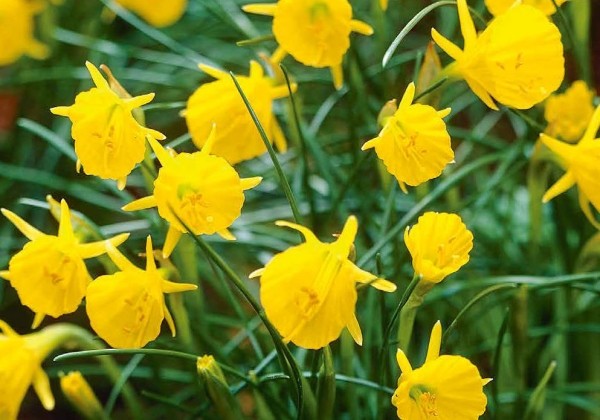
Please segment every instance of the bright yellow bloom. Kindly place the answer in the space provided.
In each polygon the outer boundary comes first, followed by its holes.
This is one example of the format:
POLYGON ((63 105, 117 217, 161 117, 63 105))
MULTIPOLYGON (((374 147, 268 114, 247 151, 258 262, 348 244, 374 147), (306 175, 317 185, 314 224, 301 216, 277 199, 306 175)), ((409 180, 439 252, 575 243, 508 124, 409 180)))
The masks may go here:
POLYGON ((225 159, 210 154, 216 138, 216 129, 213 129, 202 150, 194 153, 183 153, 173 156, 156 141, 150 138, 150 144, 162 166, 154 183, 153 195, 136 200, 123 207, 124 211, 130 211, 157 207, 160 216, 168 221, 170 225, 163 249, 163 255, 166 259, 175 247, 182 234, 187 232, 186 225, 194 235, 217 233, 226 239, 236 239, 227 229, 240 215, 244 200, 243 191, 253 188, 261 182, 262 177, 240 178, 235 170, 225 159))
POLYGON ((368 284, 380 290, 393 293, 397 287, 392 283, 360 269, 348 259, 357 231, 357 221, 354 216, 350 216, 337 240, 332 243, 322 243, 308 228, 284 221, 277 221, 276 225, 292 228, 302 233, 306 242, 275 255, 265 267, 252 273, 251 277, 261 276, 260 298, 268 318, 283 337, 285 342, 292 342, 298 346, 310 349, 322 348, 339 337, 343 329, 347 328, 356 342, 362 345, 362 333, 355 314, 355 306, 357 298, 356 283, 368 284))
POLYGON ((34 38, 34 16, 42 11, 45 5, 42 1, 12 0, 0 0, 0 40, 2 40, 2 48, 0 48, 0 66, 8 65, 16 61, 23 55, 27 55, 37 59, 43 59, 47 57, 49 53, 48 48, 34 38))
POLYGON ((402 188, 406 192, 405 184, 415 186, 439 176, 446 165, 452 162, 455 157, 451 147, 451 141, 443 119, 451 112, 450 108, 439 111, 428 105, 412 104, 415 93, 415 86, 412 82, 406 90, 395 113, 388 118, 378 136, 362 145, 362 150, 366 150, 374 147, 379 158, 384 162, 388 171, 396 177, 402 188))
POLYGON ((594 112, 593 100, 595 95, 593 91, 588 88, 585 82, 580 80, 575 82, 562 94, 553 95, 548 98, 545 104, 545 109, 544 116, 548 124, 545 132, 548 136, 561 138, 561 139, 572 143, 579 140, 587 127, 594 112))
POLYGON ((60 386, 63 393, 67 399, 82 415, 85 419, 100 419, 105 417, 102 406, 89 384, 79 371, 73 371, 60 377, 60 386))
MULTIPOLYGON (((497 16, 505 12, 515 5, 519 3, 532 6, 540 10, 545 14, 549 16, 556 12, 556 8, 553 3, 553 0, 485 0, 486 6, 492 15, 497 16)), ((560 6, 568 0, 554 0, 557 6, 560 6)))
POLYGON ((396 358, 402 374, 398 380, 398 386, 391 400, 393 405, 397 407, 397 414, 400 419, 407 420, 425 420, 430 419, 451 420, 471 420, 479 418, 485 411, 487 400, 482 387, 492 379, 482 379, 478 369, 467 359, 461 356, 449 355, 439 355, 440 351, 442 332, 441 325, 439 321, 433 327, 430 339, 425 362, 420 368, 413 369, 404 352, 398 348, 396 358))
POLYGON ((158 336, 162 322, 165 318, 174 337, 175 335, 175 326, 171 315, 165 303, 164 294, 194 290, 198 287, 192 284, 170 282, 163 277, 155 262, 151 238, 148 235, 146 243, 146 266, 145 270, 135 266, 111 244, 107 242, 107 253, 121 271, 114 274, 98 277, 88 287, 86 299, 86 309, 93 330, 113 348, 141 348, 158 336))
POLYGON ((278 62, 288 53, 298 61, 305 65, 318 68, 330 67, 336 89, 340 89, 343 84, 342 60, 350 45, 350 32, 357 32, 364 35, 372 35, 373 29, 364 22, 352 19, 352 8, 348 0, 280 0, 274 4, 250 4, 242 7, 244 11, 273 17, 273 34, 280 47, 273 55, 274 61, 278 62))
POLYGON ((505 13, 495 18, 481 34, 477 34, 465 0, 457 0, 458 12, 465 45, 463 51, 432 28, 432 36, 437 45, 456 61, 445 69, 447 75, 463 78, 475 94, 492 109, 499 109, 493 100, 510 107, 520 109, 527 109, 544 100, 561 85, 564 75, 564 59, 560 33, 557 27, 542 13, 534 7, 523 5, 515 6, 505 13))
POLYGON ((76 238, 72 228, 70 211, 65 200, 62 200, 58 236, 44 234, 13 213, 3 208, 1 212, 30 240, 23 249, 11 258, 8 271, 0 271, 0 276, 8 280, 17 292, 22 304, 28 307, 35 312, 34 329, 42 320, 46 314, 55 318, 75 311, 83 299, 88 285, 92 281, 83 260, 105 254, 105 242, 111 242, 115 247, 127 240, 128 234, 122 234, 105 241, 83 244, 76 238))
POLYGON ((187 6, 187 0, 117 0, 117 3, 139 15, 150 24, 156 27, 164 27, 169 26, 175 23, 181 18, 185 11, 187 6))
POLYGON ((95 175, 105 179, 117 179, 120 190, 124 188, 127 176, 131 173, 136 164, 143 160, 146 148, 145 141, 146 136, 161 140, 165 138, 163 134, 140 125, 132 115, 132 110, 148 103, 154 98, 154 93, 147 94, 131 98, 122 98, 110 88, 109 84, 93 64, 86 62, 87 67, 96 86, 88 91, 80 93, 76 96, 74 105, 51 108, 51 112, 57 115, 69 117, 73 124, 71 133, 75 143, 75 151, 78 157, 77 168, 83 167, 84 172, 89 175, 95 175))
MULTIPOLYGON (((219 128, 212 151, 215 155, 223 157, 232 165, 261 155, 267 151, 266 147, 230 75, 227 73, 205 65, 199 65, 200 69, 218 80, 201 85, 188 99, 187 108, 183 113, 192 139, 199 149, 204 145, 214 123, 219 128)), ((251 60, 249 76, 235 76, 252 106, 269 139, 274 142, 280 152, 285 152, 287 148, 285 137, 273 113, 273 100, 288 96, 287 85, 274 85, 274 80, 266 75, 258 62, 251 60)))
POLYGON ((583 212, 593 225, 600 229, 600 224, 594 219, 590 205, 590 201, 596 210, 600 211, 600 138, 595 138, 600 125, 600 106, 597 107, 581 140, 575 145, 565 143, 540 133, 540 140, 553 152, 557 155, 566 172, 543 196, 543 202, 547 202, 566 191, 577 183, 579 191, 579 202, 583 212))
POLYGON ((431 212, 427 212, 418 218, 417 224, 412 227, 407 227, 404 234, 404 241, 411 255, 413 267, 417 275, 421 276, 423 281, 434 283, 439 283, 447 276, 455 272, 469 261, 469 253, 473 246, 473 235, 466 227, 459 216, 455 214, 431 212))

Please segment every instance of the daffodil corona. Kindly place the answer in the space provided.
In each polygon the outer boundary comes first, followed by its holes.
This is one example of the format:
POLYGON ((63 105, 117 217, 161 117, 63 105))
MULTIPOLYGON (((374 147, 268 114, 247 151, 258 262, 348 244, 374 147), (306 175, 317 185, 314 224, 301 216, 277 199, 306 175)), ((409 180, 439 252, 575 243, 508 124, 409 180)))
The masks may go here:
POLYGON ((519 4, 529 5, 535 7, 547 15, 552 15, 557 11, 554 3, 558 6, 560 6, 568 0, 485 0, 486 6, 492 15, 497 16, 505 12, 516 5, 519 4))
POLYGON ((34 16, 42 11, 44 7, 44 3, 39 1, 15 0, 0 0, 0 38, 2 41, 2 47, 0 50, 0 66, 8 65, 16 61, 23 55, 27 55, 37 59, 42 59, 47 57, 49 52, 48 48, 43 44, 34 38, 34 16))
POLYGON ((236 239, 227 229, 240 215, 245 198, 243 192, 261 183, 262 177, 240 178, 235 169, 222 158, 210 154, 216 135, 215 127, 200 152, 182 153, 172 157, 156 140, 148 139, 162 166, 154 183, 154 194, 125 205, 122 210, 130 211, 157 207, 161 217, 168 221, 170 225, 163 249, 164 258, 169 256, 183 233, 187 232, 186 226, 195 235, 217 233, 226 239, 236 239))
POLYGON ((397 287, 392 283, 360 269, 348 259, 357 231, 357 221, 354 216, 350 216, 337 240, 332 243, 323 243, 306 227, 283 221, 278 221, 277 225, 291 228, 301 232, 307 242, 275 255, 265 267, 252 273, 251 277, 260 276, 260 298, 268 318, 286 342, 292 342, 298 346, 310 349, 322 348, 339 337, 343 329, 347 328, 356 342, 362 345, 362 333, 354 311, 357 298, 356 283, 368 284, 380 290, 393 293, 397 287))
POLYGON ((579 140, 587 127, 594 112, 593 100, 595 95, 593 91, 589 89, 584 81, 580 80, 573 83, 564 93, 553 95, 546 100, 544 112, 544 116, 548 124, 545 131, 548 136, 559 138, 565 141, 573 143, 579 140))
POLYGON ((86 310, 94 331, 111 346, 115 348, 141 348, 158 336, 162 322, 165 318, 174 337, 175 335, 175 326, 171 315, 165 303, 164 294, 195 290, 197 285, 182 283, 175 283, 164 279, 155 262, 151 238, 148 235, 146 243, 146 266, 145 270, 135 266, 111 244, 107 244, 108 255, 121 271, 114 274, 98 277, 88 287, 86 301, 86 310))
POLYGON ((78 94, 73 105, 56 107, 52 108, 51 112, 57 115, 68 117, 73 124, 71 132, 75 143, 75 151, 78 158, 77 169, 82 168, 86 174, 99 176, 100 178, 117 180, 120 189, 124 188, 127 176, 131 173, 136 164, 143 160, 146 148, 145 139, 149 137, 161 140, 165 138, 161 133, 142 126, 133 118, 132 110, 151 102, 154 97, 154 93, 130 98, 122 98, 115 92, 93 64, 86 62, 86 66, 96 86, 88 91, 78 94))
POLYGON ((432 28, 432 36, 437 45, 456 61, 444 70, 447 75, 464 79, 474 93, 490 108, 497 110, 496 102, 517 109, 528 109, 545 99, 560 86, 564 76, 564 65, 563 48, 560 31, 540 10, 528 5, 516 5, 501 15, 492 20, 485 30, 478 35, 468 9, 466 0, 457 0, 461 30, 464 40, 464 46, 462 50, 432 28))
POLYGON ((117 3, 139 15, 150 24, 156 27, 164 27, 169 26, 175 23, 181 18, 185 11, 187 6, 187 0, 154 0, 150 1, 146 0, 117 0, 117 3))
MULTIPOLYGON (((230 75, 223 71, 201 64, 200 69, 218 80, 201 85, 188 99, 187 106, 183 113, 192 139, 199 149, 204 145, 213 125, 217 126, 218 130, 212 150, 215 155, 223 157, 232 165, 245 160, 251 159, 265 153, 267 149, 230 75)), ((285 138, 273 112, 273 100, 287 96, 289 92, 286 85, 275 85, 273 79, 265 75, 262 67, 257 61, 250 61, 250 76, 236 76, 239 83, 270 140, 274 142, 280 152, 285 152, 287 147, 285 138)), ((292 90, 297 86, 292 83, 292 90)))
POLYGON ((546 192, 543 197, 543 202, 547 202, 577 184, 579 192, 579 202, 582 210, 590 222, 600 229, 600 223, 595 219, 590 206, 590 202, 596 210, 600 211, 600 139, 596 137, 600 124, 600 106, 597 107, 583 136, 576 145, 569 144, 553 138, 545 134, 540 134, 540 139, 558 158, 566 173, 552 186, 546 192))
POLYGON ((473 235, 466 227, 459 216, 455 214, 431 212, 427 212, 420 216, 416 225, 405 230, 404 240, 412 258, 412 264, 416 275, 420 276, 423 282, 438 283, 450 274, 454 273, 469 261, 469 253, 473 246, 473 235))
POLYGON ((106 253, 105 243, 108 242, 116 246, 127 240, 128 234, 122 234, 105 241, 81 244, 73 232, 70 212, 66 201, 62 199, 59 229, 57 236, 44 234, 7 209, 1 209, 3 215, 9 219, 30 241, 16 254, 9 260, 9 270, 0 272, 0 276, 8 280, 16 290, 22 304, 28 307, 35 312, 34 327, 37 327, 46 314, 55 318, 76 311, 84 296, 88 285, 92 281, 83 260, 106 253))
POLYGON ((426 356, 425 363, 417 369, 413 369, 403 350, 398 349, 396 357, 401 371, 401 375, 398 380, 398 385, 392 397, 392 403, 397 409, 398 419, 407 420, 447 419, 458 420, 475 420, 484 413, 487 403, 487 399, 483 391, 483 386, 492 380, 482 378, 476 366, 467 359, 461 356, 451 355, 440 355, 442 330, 439 320, 433 327, 426 356))
POLYGON ((439 176, 446 165, 453 161, 454 157, 450 138, 443 120, 450 112, 449 108, 439 111, 430 106, 421 104, 412 104, 415 93, 415 86, 412 82, 407 88, 397 109, 392 116, 388 117, 383 128, 377 137, 367 142, 361 147, 363 151, 374 147, 378 156, 384 163, 388 171, 396 177, 402 189, 406 191, 405 184, 415 186, 439 176))
POLYGON ((373 29, 364 22, 352 19, 352 8, 348 0, 280 0, 274 4, 251 4, 243 6, 243 10, 250 13, 273 16, 273 35, 280 46, 273 55, 273 61, 278 62, 288 53, 298 61, 305 65, 318 68, 327 67, 331 69, 334 84, 337 89, 341 88, 343 84, 342 60, 350 45, 350 35, 352 31, 365 35, 372 35, 373 29))

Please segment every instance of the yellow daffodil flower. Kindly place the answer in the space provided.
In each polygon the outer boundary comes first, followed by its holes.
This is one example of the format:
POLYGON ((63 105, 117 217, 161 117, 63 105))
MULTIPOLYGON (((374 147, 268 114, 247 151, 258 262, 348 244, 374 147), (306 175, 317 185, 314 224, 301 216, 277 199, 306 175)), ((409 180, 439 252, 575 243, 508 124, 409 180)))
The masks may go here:
POLYGON ((544 116, 548 124, 544 133, 551 137, 556 137, 571 143, 578 141, 581 137, 587 127, 594 112, 593 100, 595 95, 593 91, 588 88, 586 83, 580 80, 575 82, 562 94, 553 95, 548 98, 545 104, 544 116))
POLYGON ((473 235, 466 227, 459 216, 455 214, 431 212, 425 212, 413 227, 407 227, 404 234, 404 240, 412 258, 412 264, 416 274, 420 276, 423 282, 438 283, 450 274, 454 273, 469 261, 469 253, 473 246, 473 235))
POLYGON ((406 90, 397 109, 392 116, 387 118, 382 129, 377 137, 367 142, 361 147, 363 151, 374 147, 378 156, 384 163, 388 171, 396 177, 402 189, 406 192, 405 184, 415 186, 439 176, 446 165, 452 162, 454 158, 450 137, 443 119, 451 112, 450 108, 439 111, 428 105, 412 104, 415 93, 415 86, 412 82, 406 90))
POLYGON ((152 137, 160 140, 166 138, 163 134, 151 129, 141 126, 133 117, 132 110, 148 103, 154 98, 154 93, 147 94, 131 98, 121 98, 116 92, 111 89, 109 84, 93 64, 86 62, 86 66, 90 73, 96 87, 77 95, 74 105, 55 107, 50 110, 54 114, 68 117, 73 124, 71 133, 75 143, 75 151, 78 158, 77 167, 78 172, 81 166, 86 174, 99 176, 100 178, 117 180, 120 190, 125 187, 126 179, 137 163, 143 160, 146 148, 145 137, 152 137))
POLYGON ((0 272, 0 276, 9 281, 16 290, 22 304, 28 307, 35 312, 33 327, 37 328, 46 314, 55 318, 76 311, 84 296, 88 285, 92 281, 83 260, 106 253, 105 241, 117 246, 127 240, 128 234, 122 234, 114 237, 109 240, 84 244, 79 242, 72 229, 70 210, 65 200, 62 200, 58 236, 44 234, 10 211, 2 208, 1 212, 30 240, 9 262, 9 270, 0 272))
POLYGON ((467 359, 461 356, 451 355, 439 355, 440 351, 442 332, 441 324, 438 320, 432 330, 425 362, 420 368, 413 369, 407 357, 403 351, 398 349, 396 357, 401 371, 401 375, 398 380, 398 386, 392 397, 392 403, 397 409, 398 418, 405 420, 449 419, 476 419, 484 413, 487 403, 487 399, 483 391, 483 386, 489 383, 492 379, 483 379, 476 366, 467 359))
POLYGON ((280 0, 274 4, 250 4, 242 7, 243 11, 262 15, 273 16, 273 33, 279 46, 273 55, 273 62, 280 62, 288 53, 298 61, 305 65, 318 68, 329 67, 332 74, 334 85, 339 90, 343 84, 342 60, 350 45, 350 33, 355 32, 365 35, 372 35, 373 29, 364 22, 352 19, 352 8, 348 0, 280 0))
POLYGON ((488 107, 497 110, 496 101, 507 106, 518 109, 527 109, 544 100, 561 85, 564 75, 564 65, 563 48, 560 31, 540 10, 528 5, 518 5, 492 20, 485 30, 478 35, 468 9, 466 0, 457 0, 461 30, 464 40, 464 46, 462 50, 432 28, 432 36, 437 45, 456 61, 444 70, 447 75, 464 79, 472 90, 488 107))
POLYGON ((105 417, 102 406, 94 392, 87 381, 79 371, 72 371, 67 374, 60 377, 60 386, 63 393, 66 398, 77 411, 86 419, 101 419, 105 417))
POLYGON ((86 310, 94 331, 113 348, 141 348, 158 336, 162 322, 165 318, 174 337, 176 332, 173 319, 165 303, 164 294, 196 290, 196 285, 184 283, 175 283, 164 279, 155 262, 151 238, 149 235, 146 242, 146 269, 140 269, 134 265, 110 243, 106 244, 108 255, 121 271, 111 275, 105 275, 97 278, 88 287, 86 301, 86 310))
POLYGON ((323 243, 306 227, 279 220, 276 224, 298 230, 304 237, 306 242, 275 255, 265 267, 254 272, 249 276, 254 277, 260 276, 260 298, 268 318, 283 337, 285 342, 291 342, 301 347, 312 349, 322 348, 339 337, 343 329, 347 328, 356 342, 362 345, 362 333, 354 311, 357 298, 356 283, 368 284, 380 290, 393 293, 397 287, 392 283, 360 269, 348 259, 357 231, 357 221, 354 216, 350 216, 337 240, 332 243, 323 243))
POLYGON ((576 184, 579 190, 579 202, 583 212, 593 225, 600 229, 600 223, 594 218, 590 205, 590 201, 596 210, 600 211, 600 138, 595 138, 600 126, 600 106, 597 107, 583 136, 576 145, 569 144, 540 133, 540 139, 559 159, 566 172, 554 185, 547 190, 543 197, 543 202, 547 202, 566 191, 576 184))
POLYGON ((227 240, 236 239, 227 229, 240 215, 245 198, 243 192, 261 183, 262 177, 240 178, 235 170, 225 159, 210 154, 216 138, 216 131, 214 127, 201 151, 193 153, 183 153, 173 156, 156 141, 150 138, 150 144, 162 166, 154 183, 153 195, 136 200, 123 207, 124 211, 131 211, 157 207, 160 216, 168 221, 170 225, 163 249, 163 255, 166 259, 175 247, 182 234, 187 232, 186 225, 194 235, 217 233, 227 240))
MULTIPOLYGON (((264 154, 267 149, 230 75, 223 71, 201 64, 200 69, 218 80, 201 85, 188 99, 187 106, 183 113, 192 139, 199 149, 204 145, 214 123, 219 128, 212 151, 215 155, 223 157, 232 165, 264 154)), ((257 61, 250 61, 250 76, 235 76, 252 106, 269 139, 274 142, 280 152, 285 152, 287 148, 285 137, 273 113, 273 100, 288 96, 288 89, 286 85, 274 85, 273 79, 264 75, 263 69, 257 61)), ((297 87, 293 83, 292 90, 297 87)))
POLYGON ((169 26, 175 23, 181 18, 185 11, 187 6, 187 0, 116 0, 120 5, 139 15, 150 24, 158 28, 169 26))
POLYGON ((8 65, 16 61, 23 55, 27 55, 37 59, 43 59, 48 56, 49 52, 47 47, 34 38, 34 16, 39 13, 44 9, 45 5, 43 1, 11 0, 2 0, 0 3, 0 17, 2 24, 0 24, 0 38, 2 41, 2 48, 0 48, 0 66, 8 65))
POLYGON ((514 6, 520 4, 529 5, 541 10, 545 14, 549 16, 556 12, 556 8, 553 3, 553 1, 559 6, 560 6, 568 0, 486 0, 485 1, 486 6, 491 14, 495 16, 501 15, 514 6))
POLYGON ((41 366, 42 362, 53 350, 72 337, 73 326, 65 324, 55 324, 43 329, 38 332, 21 336, 14 331, 6 322, 0 320, 0 418, 4 420, 16 420, 18 415, 21 403, 28 389, 32 385, 42 404, 46 410, 53 410, 55 403, 51 390, 49 379, 41 366))

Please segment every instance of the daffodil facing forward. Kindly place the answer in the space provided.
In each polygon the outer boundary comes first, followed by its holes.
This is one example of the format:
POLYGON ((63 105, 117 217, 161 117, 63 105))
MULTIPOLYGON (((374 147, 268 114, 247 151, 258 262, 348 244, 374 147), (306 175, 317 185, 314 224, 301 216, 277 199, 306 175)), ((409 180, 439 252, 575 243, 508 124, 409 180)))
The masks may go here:
POLYGON ((121 271, 114 274, 98 277, 88 287, 86 302, 86 310, 94 331, 113 348, 141 348, 158 336, 162 322, 165 318, 174 337, 176 332, 173 319, 165 303, 164 294, 171 293, 189 291, 197 289, 197 285, 182 283, 175 283, 164 279, 160 270, 156 266, 151 239, 148 235, 146 243, 146 269, 141 269, 133 264, 111 244, 107 244, 108 255, 121 271))
POLYGON ((22 304, 35 311, 34 328, 42 321, 46 314, 55 318, 75 311, 83 299, 88 285, 92 281, 83 260, 106 253, 105 243, 108 242, 116 246, 127 240, 128 234, 122 234, 105 241, 89 243, 80 243, 72 228, 70 211, 66 201, 62 199, 59 229, 57 236, 44 234, 10 211, 3 208, 1 212, 31 241, 24 245, 23 249, 11 258, 8 271, 0 271, 0 276, 9 281, 16 290, 22 304))
POLYGON ((305 65, 318 68, 329 67, 332 74, 334 85, 339 90, 343 84, 342 60, 350 45, 350 35, 352 31, 365 35, 372 35, 373 29, 364 22, 352 19, 352 8, 348 0, 280 0, 274 4, 251 4, 243 6, 243 11, 262 15, 273 16, 273 33, 279 46, 273 55, 273 61, 278 62, 284 58, 288 53, 298 61, 305 65))
POLYGON ((75 143, 75 151, 78 158, 77 165, 77 171, 82 167, 86 174, 99 176, 100 178, 117 180, 120 190, 125 187, 126 179, 137 163, 143 160, 146 147, 146 137, 165 139, 164 135, 154 130, 144 127, 137 122, 132 114, 133 110, 152 101, 154 93, 147 94, 131 98, 122 98, 115 92, 93 64, 86 62, 86 66, 90 73, 96 87, 78 94, 73 105, 56 107, 52 108, 51 112, 57 115, 68 117, 73 124, 71 132, 75 143))
POLYGON ((0 50, 0 66, 11 64, 19 59, 22 55, 27 55, 37 59, 42 59, 47 57, 49 52, 48 48, 34 37, 34 31, 35 27, 34 16, 42 11, 45 5, 40 1, 14 0, 1 0, 0 5, 0 38, 2 41, 2 47, 0 50))
POLYGON ((554 14, 557 10, 555 5, 560 6, 568 0, 485 0, 486 6, 492 15, 497 16, 508 11, 511 7, 515 7, 516 5, 521 4, 532 6, 538 9, 548 16, 554 14))
POLYGON ((120 5, 132 11, 140 16, 149 23, 154 26, 160 28, 172 25, 180 19, 186 10, 187 0, 154 0, 150 1, 146 0, 116 0, 120 5))
POLYGON ((412 264, 416 274, 420 277, 423 282, 432 283, 438 283, 451 274, 457 271, 469 261, 469 254, 473 246, 473 235, 466 227, 458 215, 447 213, 427 212, 420 216, 414 227, 407 227, 404 234, 404 240, 412 258, 412 264))
POLYGON ((464 46, 462 50, 432 28, 432 36, 437 45, 456 61, 445 69, 445 75, 464 79, 474 93, 490 108, 497 110, 496 102, 517 109, 528 109, 545 99, 560 86, 564 76, 564 65, 563 48, 560 31, 540 10, 528 5, 516 5, 501 15, 492 20, 485 30, 478 35, 465 0, 457 0, 461 30, 464 40, 464 46))
POLYGON ((398 380, 398 385, 392 397, 392 403, 397 409, 398 419, 407 420, 447 419, 458 420, 472 420, 477 419, 486 411, 487 399, 483 391, 483 386, 492 380, 482 378, 476 366, 467 359, 461 356, 451 355, 440 355, 442 329, 439 320, 433 327, 426 356, 425 363, 420 367, 414 370, 403 351, 398 349, 396 357, 401 371, 401 375, 398 380))
MULTIPOLYGON (((264 154, 267 149, 229 73, 201 64, 200 69, 218 80, 201 85, 188 99, 187 106, 183 112, 192 140, 199 149, 204 145, 213 125, 217 126, 218 130, 212 150, 215 155, 223 157, 232 165, 264 154)), ((270 141, 274 142, 280 152, 285 152, 287 147, 285 138, 273 112, 273 100, 288 96, 289 92, 286 85, 275 85, 273 79, 265 75, 262 67, 257 61, 250 61, 250 76, 236 76, 238 82, 256 114, 270 141)), ((297 85, 291 84, 293 90, 297 85)))
POLYGON ((600 224, 594 217, 590 204, 600 212, 600 139, 596 137, 600 124, 600 106, 597 107, 583 136, 576 145, 569 144, 553 138, 545 134, 540 134, 540 139, 557 157, 566 172, 554 185, 547 190, 543 197, 543 202, 547 202, 566 191, 577 184, 579 192, 579 202, 582 210, 590 222, 600 230, 600 224))
POLYGON ((216 130, 214 127, 200 153, 181 153, 175 156, 166 151, 156 140, 148 139, 162 166, 154 183, 153 195, 142 198, 124 206, 123 210, 130 211, 157 207, 160 216, 170 223, 163 249, 163 255, 166 259, 172 252, 181 236, 188 228, 195 235, 217 233, 226 239, 233 240, 234 236, 227 229, 240 215, 245 198, 243 192, 261 183, 262 177, 240 178, 235 169, 222 158, 210 154, 216 138, 216 130))
POLYGON ((544 133, 551 137, 558 138, 571 143, 578 141, 581 137, 586 129, 594 112, 593 101, 595 94, 587 85, 584 81, 580 80, 575 82, 562 94, 556 94, 549 97, 545 103, 544 116, 548 124, 544 133))
POLYGON ((412 82, 406 90, 397 109, 392 116, 388 117, 378 137, 368 141, 362 147, 363 151, 374 147, 378 156, 384 163, 388 171, 396 177, 402 189, 406 192, 405 184, 415 186, 439 176, 446 165, 452 162, 454 158, 450 137, 443 119, 451 112, 450 108, 439 111, 428 105, 412 104, 415 93, 415 86, 412 82))
POLYGON ((368 284, 380 290, 393 293, 397 287, 392 283, 360 269, 348 259, 357 231, 357 221, 354 216, 350 216, 337 240, 332 243, 323 243, 306 227, 279 220, 276 225, 292 228, 300 232, 307 242, 275 255, 265 267, 252 273, 251 277, 260 276, 260 298, 268 318, 283 337, 285 342, 291 342, 301 347, 312 349, 322 348, 339 337, 343 329, 347 328, 356 342, 362 345, 362 333, 354 311, 357 299, 356 283, 368 284))

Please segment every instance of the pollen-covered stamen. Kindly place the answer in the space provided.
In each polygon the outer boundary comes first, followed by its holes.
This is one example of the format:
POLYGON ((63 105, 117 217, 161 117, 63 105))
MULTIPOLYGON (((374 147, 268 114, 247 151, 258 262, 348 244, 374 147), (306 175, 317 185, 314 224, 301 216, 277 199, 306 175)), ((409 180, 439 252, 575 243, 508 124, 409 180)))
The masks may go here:
POLYGON ((439 415, 437 410, 436 401, 436 395, 434 390, 427 386, 422 384, 418 384, 410 388, 409 394, 410 398, 414 400, 422 411, 424 415, 433 417, 437 417, 439 415))
POLYGON ((321 301, 317 292, 313 288, 309 287, 301 287, 297 293, 295 300, 295 303, 301 315, 304 319, 309 319, 313 316, 321 301))

